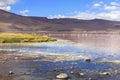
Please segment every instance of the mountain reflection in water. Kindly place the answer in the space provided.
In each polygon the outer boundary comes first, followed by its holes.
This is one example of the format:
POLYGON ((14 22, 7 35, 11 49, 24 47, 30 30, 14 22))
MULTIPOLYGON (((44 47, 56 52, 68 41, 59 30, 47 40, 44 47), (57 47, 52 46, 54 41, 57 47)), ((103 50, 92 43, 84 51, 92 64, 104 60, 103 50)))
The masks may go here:
POLYGON ((50 36, 64 39, 73 41, 74 42, 75 42, 77 47, 80 48, 80 47, 85 49, 86 50, 82 52, 86 53, 87 52, 89 56, 89 52, 90 53, 89 51, 92 51, 94 52, 90 55, 95 56, 97 52, 98 54, 99 52, 99 57, 103 57, 104 58, 106 57, 111 60, 113 59, 116 60, 120 60, 120 47, 119 43, 120 39, 120 34, 49 34, 50 36))

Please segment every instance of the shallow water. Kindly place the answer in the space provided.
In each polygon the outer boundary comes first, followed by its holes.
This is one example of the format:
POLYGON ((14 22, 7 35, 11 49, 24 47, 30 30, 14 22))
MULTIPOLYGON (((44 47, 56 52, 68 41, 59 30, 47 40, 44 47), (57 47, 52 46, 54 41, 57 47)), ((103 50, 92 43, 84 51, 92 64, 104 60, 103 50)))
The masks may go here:
POLYGON ((52 34, 51 36, 59 38, 58 41, 54 42, 40 43, 24 44, 19 44, 13 45, 9 44, 0 46, 0 49, 7 52, 3 52, 7 54, 8 52, 14 54, 20 54, 18 53, 25 54, 32 54, 30 55, 37 54, 38 56, 37 60, 42 54, 42 56, 46 56, 52 58, 52 63, 51 61, 45 62, 22 62, 16 64, 18 65, 25 65, 24 67, 26 72, 30 73, 31 79, 27 79, 30 80, 32 80, 32 78, 36 80, 56 80, 55 77, 58 74, 62 72, 63 72, 67 73, 70 77, 70 80, 88 80, 91 78, 93 78, 93 80, 119 80, 120 78, 119 73, 120 75, 120 47, 119 43, 120 39, 120 35, 118 34, 69 34, 59 35, 52 34), (101 76, 99 73, 101 72, 109 72, 112 74, 109 76, 101 76), (82 72, 86 74, 86 75, 87 76, 83 77, 76 76, 77 71, 78 72, 82 72), (89 63, 85 62, 84 59, 86 58, 90 58, 91 60, 91 62, 89 63))

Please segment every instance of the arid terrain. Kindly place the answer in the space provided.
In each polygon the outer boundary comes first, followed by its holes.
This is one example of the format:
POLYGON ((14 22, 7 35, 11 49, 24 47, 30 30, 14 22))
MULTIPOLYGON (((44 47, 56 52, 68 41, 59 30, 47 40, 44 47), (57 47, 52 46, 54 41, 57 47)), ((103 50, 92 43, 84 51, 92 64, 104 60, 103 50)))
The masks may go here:
POLYGON ((49 19, 45 17, 37 17, 27 16, 23 16, 8 12, 1 10, 0 11, 0 32, 13 32, 30 33, 40 33, 45 32, 49 33, 58 32, 56 33, 61 32, 78 32, 89 31, 87 32, 92 31, 97 32, 102 31, 107 32, 105 31, 114 32, 120 32, 120 22, 118 21, 112 21, 99 19, 85 20, 76 19, 68 18, 53 19, 49 19))

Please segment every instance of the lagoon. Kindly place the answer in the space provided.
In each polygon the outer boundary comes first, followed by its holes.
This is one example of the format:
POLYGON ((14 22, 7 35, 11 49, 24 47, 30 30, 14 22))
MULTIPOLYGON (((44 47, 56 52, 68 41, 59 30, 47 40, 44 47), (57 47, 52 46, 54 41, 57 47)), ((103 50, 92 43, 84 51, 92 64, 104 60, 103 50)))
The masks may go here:
MULTIPOLYGON (((27 57, 26 59, 24 58, 18 57, 18 60, 14 65, 21 67, 14 72, 18 74, 21 76, 19 78, 25 78, 25 80, 34 80, 32 79, 39 80, 56 80, 55 76, 60 73, 66 73, 70 76, 70 80, 87 80, 91 79, 96 80, 119 80, 120 78, 119 73, 120 75, 120 47, 119 43, 120 39, 120 35, 118 34, 64 34, 57 36, 59 35, 53 34, 49 34, 49 36, 55 37, 59 39, 55 42, 40 43, 22 44, 18 44, 10 45, 12 44, 2 45, 0 46, 1 52, 0 51, 1 55, 4 51, 4 54, 21 54, 32 55, 36 57, 27 57), (106 76, 103 76, 99 74, 103 72, 110 72, 110 75, 106 76), (84 73, 87 75, 85 77, 81 77, 76 74, 80 72, 84 73), (87 58, 91 58, 91 62, 86 62, 83 60, 87 58), (28 73, 28 75, 21 75, 24 73, 28 73), (23 71, 20 70, 23 69, 23 71)), ((16 79, 14 80, 18 80, 18 78, 14 78, 16 79)))

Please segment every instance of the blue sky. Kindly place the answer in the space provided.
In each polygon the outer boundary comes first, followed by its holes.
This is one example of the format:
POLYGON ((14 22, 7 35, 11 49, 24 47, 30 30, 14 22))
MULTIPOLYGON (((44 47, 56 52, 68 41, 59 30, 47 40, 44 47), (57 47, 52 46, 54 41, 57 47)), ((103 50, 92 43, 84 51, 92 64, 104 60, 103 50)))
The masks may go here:
POLYGON ((18 14, 26 16, 39 16, 51 18, 69 18, 86 19, 90 19, 99 18, 104 19, 115 20, 120 21, 120 1, 118 0, 0 0, 0 9, 1 9, 12 12, 18 14))

